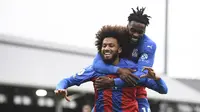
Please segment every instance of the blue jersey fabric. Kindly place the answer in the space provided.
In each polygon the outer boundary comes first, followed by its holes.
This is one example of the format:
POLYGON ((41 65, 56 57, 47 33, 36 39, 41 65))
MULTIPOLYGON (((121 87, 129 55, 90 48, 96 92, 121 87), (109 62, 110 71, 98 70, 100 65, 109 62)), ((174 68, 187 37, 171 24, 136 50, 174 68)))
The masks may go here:
MULTIPOLYGON (((133 49, 132 56, 132 61, 136 63, 137 63, 137 72, 133 73, 138 76, 148 73, 146 72, 148 71, 143 71, 143 67, 145 66, 152 67, 154 62, 155 53, 156 49, 156 44, 149 38, 145 35, 144 35, 139 42, 139 43, 136 48, 133 49)), ((119 67, 117 66, 106 64, 103 61, 100 55, 101 54, 97 54, 93 62, 93 65, 92 65, 95 71, 102 73, 110 74, 111 73, 117 73, 117 71, 119 67)))
MULTIPOLYGON (((133 74, 139 76, 143 74, 145 74, 149 71, 145 70, 145 71, 142 70, 144 66, 151 67, 153 66, 154 60, 156 49, 156 43, 151 40, 147 35, 144 35, 139 42, 139 44, 133 49, 132 54, 132 62, 133 60, 136 64, 137 62, 137 72, 133 74)), ((94 60, 93 63, 94 70, 99 72, 102 73, 108 73, 106 74, 113 73, 117 73, 118 68, 119 68, 118 66, 108 65, 103 62, 100 55, 101 54, 97 54, 97 55, 94 60)), ((138 100, 139 106, 139 108, 150 108, 149 105, 148 101, 146 98, 142 98, 141 100, 138 100), (143 105, 148 105, 148 106, 143 107, 143 105)), ((124 84, 124 82, 118 84, 118 86, 123 86, 124 84)), ((165 91, 163 93, 167 92, 167 90, 163 85, 163 91, 164 89, 165 91)), ((153 89, 157 91, 155 88, 151 88, 153 89)), ((162 79, 161 82, 163 82, 162 79)), ((115 83, 117 83, 116 81, 115 83)), ((162 85, 164 84, 160 84, 162 85)), ((159 90, 158 92, 160 92, 159 90)))
MULTIPOLYGON (((169 91, 168 90, 166 83, 160 78, 159 80, 155 80, 148 78, 142 78, 136 82, 138 82, 138 85, 136 86, 144 86, 157 92, 161 94, 165 94, 169 91)), ((119 78, 115 78, 114 81, 116 87, 122 87, 126 86, 126 83, 122 80, 119 78)))
MULTIPOLYGON (((109 111, 110 112, 112 111, 117 112, 121 112, 125 110, 130 110, 134 112, 138 109, 138 105, 136 100, 134 101, 132 97, 132 94, 131 97, 127 95, 126 98, 125 102, 122 102, 122 100, 125 95, 123 94, 124 88, 122 88, 114 87, 114 88, 106 90, 99 90, 97 91, 95 87, 95 108, 95 112, 105 112, 109 111), (128 103, 131 105, 128 107, 126 107, 122 105, 126 105, 128 103)), ((78 86, 83 83, 88 81, 92 81, 93 79, 98 77, 101 76, 108 76, 108 75, 96 72, 93 68, 94 67, 90 66, 80 71, 82 72, 77 73, 74 75, 68 78, 66 78, 62 80, 57 84, 56 89, 65 89, 74 85, 76 85, 78 86)), ((128 60, 124 59, 120 59, 120 64, 119 62, 118 66, 123 67, 133 68, 136 66, 133 62, 132 65, 128 64, 128 60)), ((131 90, 130 93, 131 94, 135 91, 131 91, 135 89, 129 87, 124 89, 131 90)), ((116 76, 115 74, 114 76, 116 76)))
MULTIPOLYGON (((135 102, 133 102, 132 101, 137 98, 135 97, 133 97, 133 92, 134 88, 132 87, 114 87, 108 91, 106 90, 101 90, 95 91, 97 96, 95 99, 96 100, 95 105, 95 111, 98 112, 103 112, 105 109, 105 107, 108 107, 107 109, 112 109, 112 111, 118 111, 116 112, 124 111, 123 109, 129 110, 129 108, 134 106, 137 105, 136 99, 135 102), (104 100, 105 95, 108 98, 110 98, 111 103, 109 103, 113 106, 109 107, 103 104, 105 104, 105 100, 107 101, 109 99, 105 99, 104 100), (128 108, 124 106, 122 108, 122 105, 124 105, 128 104, 131 106, 128 108), (123 94, 124 92, 128 93, 130 94, 123 94)), ((92 66, 90 66, 80 71, 82 72, 77 73, 74 75, 68 78, 66 78, 62 80, 57 84, 56 89, 65 89, 74 85, 80 86, 79 85, 85 82, 90 81, 100 76, 108 76, 105 74, 99 73, 94 70, 92 66)), ((130 68, 135 68, 136 66, 136 64, 131 61, 129 61, 125 59, 120 59, 120 63, 116 66, 130 68)), ((145 80, 148 78, 143 78, 143 80, 138 81, 138 84, 145 85, 151 85, 151 83, 145 80), (150 84, 145 84, 148 83, 150 84)))

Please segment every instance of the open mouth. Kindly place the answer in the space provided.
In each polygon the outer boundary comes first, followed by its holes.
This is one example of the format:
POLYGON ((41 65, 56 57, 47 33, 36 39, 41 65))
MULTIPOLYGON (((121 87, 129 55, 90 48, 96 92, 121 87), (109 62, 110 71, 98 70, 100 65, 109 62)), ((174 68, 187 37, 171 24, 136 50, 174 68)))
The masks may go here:
POLYGON ((110 52, 106 52, 105 51, 104 56, 108 57, 112 55, 111 54, 110 52))
POLYGON ((131 40, 135 42, 138 41, 138 38, 136 38, 132 37, 131 40))
POLYGON ((111 58, 112 56, 112 51, 108 50, 105 50, 103 53, 104 58, 111 58))

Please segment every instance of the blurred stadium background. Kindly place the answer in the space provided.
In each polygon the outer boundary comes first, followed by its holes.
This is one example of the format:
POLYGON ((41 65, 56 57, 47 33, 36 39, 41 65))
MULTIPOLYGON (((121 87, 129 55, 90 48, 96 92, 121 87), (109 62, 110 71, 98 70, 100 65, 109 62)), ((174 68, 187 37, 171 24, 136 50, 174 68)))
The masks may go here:
POLYGON ((91 64, 96 53, 94 44, 95 38, 95 33, 104 25, 113 24, 126 25, 128 15, 132 12, 131 7, 142 6, 146 7, 146 13, 152 17, 150 24, 147 28, 146 34, 157 43, 157 48, 154 67, 153 67, 158 74, 161 75, 168 85, 169 91, 168 95, 161 95, 148 89, 148 96, 152 112, 200 112, 200 76, 198 70, 198 66, 200 53, 199 48, 198 28, 200 24, 199 20, 198 9, 198 0, 187 0, 183 1, 179 0, 138 0, 140 1, 132 0, 121 1, 111 0, 108 1, 104 0, 75 0, 71 1, 61 0, 0 0, 0 112, 81 112, 84 105, 90 105, 92 108, 94 101, 94 94, 93 87, 91 82, 83 84, 79 87, 73 87, 69 88, 69 94, 72 101, 67 103, 63 98, 55 97, 53 92, 58 81, 65 77, 69 77, 83 68, 91 64))

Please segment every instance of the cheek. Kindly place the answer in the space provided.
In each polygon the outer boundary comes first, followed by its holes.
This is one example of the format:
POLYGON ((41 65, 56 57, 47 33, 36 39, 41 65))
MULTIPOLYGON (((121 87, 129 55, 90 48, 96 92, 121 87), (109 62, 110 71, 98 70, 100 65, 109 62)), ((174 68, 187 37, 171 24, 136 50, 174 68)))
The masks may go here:
POLYGON ((119 50, 117 48, 113 48, 115 49, 112 49, 113 53, 116 53, 114 54, 119 53, 119 50))
POLYGON ((144 34, 140 34, 139 37, 143 37, 144 34))
POLYGON ((101 54, 103 54, 103 49, 101 49, 101 54))

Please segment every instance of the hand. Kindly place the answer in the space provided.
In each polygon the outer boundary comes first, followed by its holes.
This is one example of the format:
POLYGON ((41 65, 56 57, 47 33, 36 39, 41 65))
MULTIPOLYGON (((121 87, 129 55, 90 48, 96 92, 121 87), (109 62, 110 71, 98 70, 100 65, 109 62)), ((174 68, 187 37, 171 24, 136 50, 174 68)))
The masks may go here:
POLYGON ((137 71, 132 69, 126 68, 119 68, 118 71, 119 77, 129 85, 134 86, 137 84, 137 81, 135 81, 140 79, 135 75, 131 73, 137 71))
POLYGON ((150 78, 155 80, 159 80, 161 78, 157 76, 156 75, 154 71, 151 67, 144 67, 143 70, 148 70, 148 74, 141 75, 140 78, 145 78, 143 77, 150 78))
POLYGON ((54 92, 56 95, 60 95, 64 96, 64 98, 68 101, 70 101, 69 97, 67 95, 67 90, 63 89, 57 89, 59 90, 54 90, 54 92))
POLYGON ((104 76, 100 76, 102 77, 99 77, 95 80, 94 85, 96 89, 97 87, 97 90, 103 89, 107 89, 113 87, 114 85, 114 80, 115 79, 104 76))

